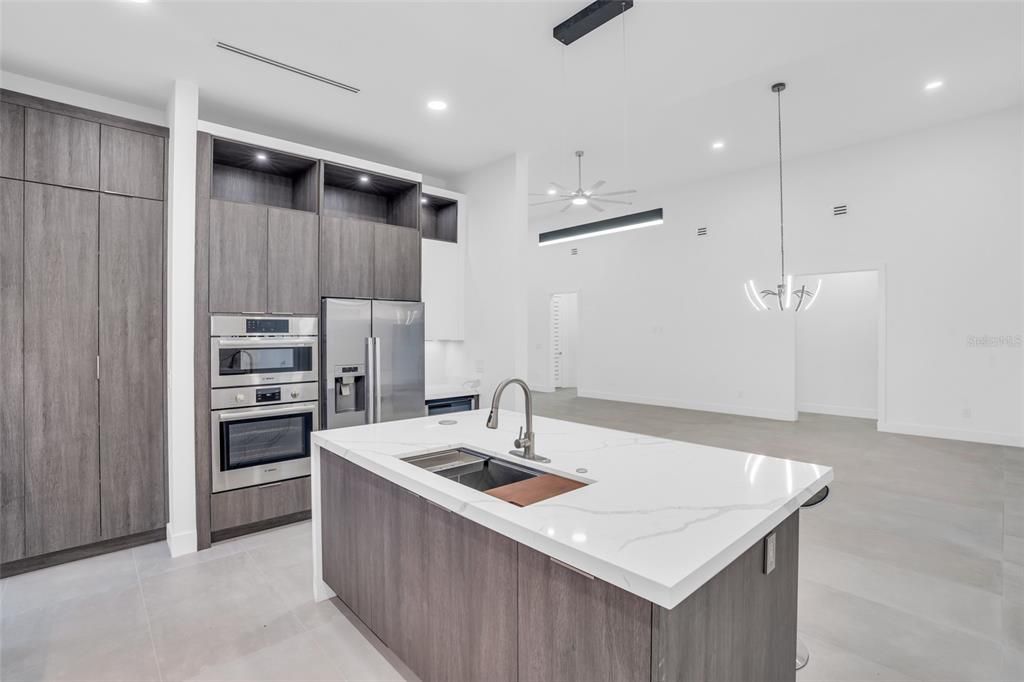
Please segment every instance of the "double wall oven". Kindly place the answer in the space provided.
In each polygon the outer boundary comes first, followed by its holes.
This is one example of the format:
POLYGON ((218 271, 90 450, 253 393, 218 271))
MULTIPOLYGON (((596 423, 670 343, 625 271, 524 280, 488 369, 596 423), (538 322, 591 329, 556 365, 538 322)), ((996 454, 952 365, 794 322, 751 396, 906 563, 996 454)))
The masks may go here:
POLYGON ((211 318, 211 384, 212 492, 218 492, 310 475, 310 433, 319 429, 318 388, 318 326, 316 317, 258 317, 214 314, 211 318))

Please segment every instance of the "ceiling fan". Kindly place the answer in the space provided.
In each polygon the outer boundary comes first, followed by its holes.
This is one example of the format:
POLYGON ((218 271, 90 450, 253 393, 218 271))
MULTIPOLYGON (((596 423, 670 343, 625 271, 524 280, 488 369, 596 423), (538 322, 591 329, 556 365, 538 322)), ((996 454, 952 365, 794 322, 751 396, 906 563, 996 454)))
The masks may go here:
POLYGON ((605 210, 600 204, 619 204, 630 205, 631 202, 606 198, 608 197, 624 195, 635 193, 634 189, 603 193, 599 194, 595 192, 605 184, 605 180, 598 181, 585 190, 582 186, 582 163, 583 151, 575 151, 578 164, 578 188, 571 191, 556 183, 550 183, 551 187, 546 194, 531 193, 531 196, 558 196, 556 198, 531 204, 535 206, 563 202, 567 202, 561 212, 565 212, 574 205, 579 206, 588 205, 596 211, 601 212, 605 210))

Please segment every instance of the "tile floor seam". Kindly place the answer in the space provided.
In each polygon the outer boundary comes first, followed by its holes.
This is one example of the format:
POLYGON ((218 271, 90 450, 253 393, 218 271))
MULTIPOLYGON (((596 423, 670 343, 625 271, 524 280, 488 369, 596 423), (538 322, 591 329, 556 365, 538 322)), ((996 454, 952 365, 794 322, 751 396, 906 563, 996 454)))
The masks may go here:
POLYGON ((131 554, 140 595, 142 601, 148 636, 150 642, 159 681, 164 682, 164 678, 163 674, 152 628, 152 623, 147 602, 144 588, 142 582, 137 559, 133 549, 132 556, 131 554))
POLYGON ((273 582, 268 574, 265 572, 257 558, 252 555, 250 548, 242 551, 253 564, 260 576, 266 583, 270 591, 285 607, 289 616, 299 625, 302 632, 308 632, 311 630, 295 613, 294 608, 285 600, 283 596, 276 591, 273 586, 273 582))

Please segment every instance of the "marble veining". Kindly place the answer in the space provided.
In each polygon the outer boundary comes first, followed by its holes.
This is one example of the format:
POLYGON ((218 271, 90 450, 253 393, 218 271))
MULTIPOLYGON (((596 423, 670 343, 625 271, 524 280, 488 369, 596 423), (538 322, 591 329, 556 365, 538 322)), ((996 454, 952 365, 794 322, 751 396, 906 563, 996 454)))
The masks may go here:
MULTIPOLYGON (((674 607, 755 543, 833 478, 830 467, 544 418, 534 421, 539 453, 551 459, 551 464, 526 463, 531 467, 586 482, 586 486, 522 509, 404 462, 399 458, 448 447, 465 447, 524 464, 507 453, 523 419, 519 413, 503 413, 499 430, 485 429, 486 409, 443 416, 458 422, 454 425, 440 425, 441 416, 318 432, 314 434, 314 553, 319 557, 318 478, 320 456, 340 456, 458 514, 666 608, 674 607)), ((331 596, 320 580, 319 561, 313 563, 319 599, 331 596)))

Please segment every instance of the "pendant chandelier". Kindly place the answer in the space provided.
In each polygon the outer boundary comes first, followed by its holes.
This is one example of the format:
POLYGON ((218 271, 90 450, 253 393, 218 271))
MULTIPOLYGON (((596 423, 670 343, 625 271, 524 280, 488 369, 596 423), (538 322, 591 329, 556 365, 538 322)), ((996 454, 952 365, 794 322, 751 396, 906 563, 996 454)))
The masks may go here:
POLYGON ((772 85, 770 90, 777 94, 778 108, 779 195, 780 217, 780 282, 773 288, 758 289, 753 279, 748 280, 744 286, 746 295, 750 303, 757 311, 777 309, 781 311, 794 310, 792 311, 808 310, 817 299, 821 289, 820 278, 814 291, 803 285, 794 290, 792 274, 785 274, 783 181, 781 94, 786 88, 786 83, 780 82, 772 85))

